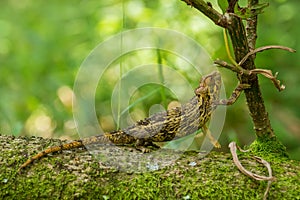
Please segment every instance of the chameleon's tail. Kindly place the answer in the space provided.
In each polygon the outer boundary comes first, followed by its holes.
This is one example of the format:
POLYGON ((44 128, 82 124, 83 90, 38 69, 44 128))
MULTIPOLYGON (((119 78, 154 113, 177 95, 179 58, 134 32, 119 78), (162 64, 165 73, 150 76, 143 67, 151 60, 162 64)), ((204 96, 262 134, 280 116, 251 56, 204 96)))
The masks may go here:
POLYGON ((82 140, 77 140, 70 143, 64 144, 63 144, 59 146, 49 147, 51 148, 46 149, 43 151, 37 154, 29 159, 19 167, 18 171, 22 170, 24 168, 33 162, 33 161, 41 158, 48 154, 61 151, 63 150, 67 150, 76 148, 83 147, 84 145, 82 140))
POLYGON ((111 134, 109 133, 107 133, 103 135, 91 136, 93 137, 84 138, 81 140, 76 140, 72 142, 58 146, 51 147, 44 150, 45 151, 40 152, 29 159, 19 167, 18 171, 20 172, 20 170, 21 170, 30 164, 34 161, 43 157, 51 153, 58 152, 63 150, 67 150, 83 147, 86 145, 98 143, 103 144, 107 144, 111 143, 110 139, 109 138, 111 134))

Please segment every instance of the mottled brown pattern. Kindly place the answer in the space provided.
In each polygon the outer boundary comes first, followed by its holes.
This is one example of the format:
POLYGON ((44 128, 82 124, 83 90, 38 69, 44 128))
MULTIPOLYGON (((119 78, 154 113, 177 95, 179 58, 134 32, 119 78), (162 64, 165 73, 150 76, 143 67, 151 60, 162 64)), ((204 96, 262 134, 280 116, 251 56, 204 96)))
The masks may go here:
POLYGON ((57 152, 63 150, 76 148, 91 144, 110 144, 108 143, 119 145, 134 144, 137 148, 154 145, 152 142, 162 142, 169 141, 175 138, 179 138, 193 133, 202 127, 206 134, 209 134, 209 138, 216 147, 220 147, 217 141, 210 135, 205 126, 211 116, 212 111, 214 110, 219 101, 219 95, 221 84, 221 77, 218 72, 214 72, 204 77, 200 80, 199 86, 195 90, 195 96, 187 103, 179 107, 173 108, 164 112, 157 113, 149 117, 139 121, 125 129, 86 138, 69 143, 54 147, 51 147, 39 153, 28 160, 24 164, 20 166, 19 170, 25 167, 34 161, 50 153, 57 152))

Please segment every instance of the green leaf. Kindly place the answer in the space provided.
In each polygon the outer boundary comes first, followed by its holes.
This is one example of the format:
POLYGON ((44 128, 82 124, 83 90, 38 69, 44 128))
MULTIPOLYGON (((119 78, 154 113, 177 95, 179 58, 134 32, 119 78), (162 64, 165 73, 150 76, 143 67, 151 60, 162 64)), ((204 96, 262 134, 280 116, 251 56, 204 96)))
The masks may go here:
POLYGON ((228 4, 227 0, 218 0, 218 4, 221 9, 223 12, 224 13, 225 13, 229 5, 228 4))
POLYGON ((260 4, 254 5, 250 7, 244 8, 236 8, 235 12, 240 18, 245 19, 255 16, 264 12, 264 9, 269 6, 269 3, 262 3, 260 4))

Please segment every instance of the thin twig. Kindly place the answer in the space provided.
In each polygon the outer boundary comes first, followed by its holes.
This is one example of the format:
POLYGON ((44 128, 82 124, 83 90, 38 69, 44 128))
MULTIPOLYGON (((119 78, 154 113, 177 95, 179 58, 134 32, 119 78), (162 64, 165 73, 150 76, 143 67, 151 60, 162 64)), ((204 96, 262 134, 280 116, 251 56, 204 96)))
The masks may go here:
POLYGON ((258 52, 260 52, 271 49, 280 49, 288 51, 294 53, 292 52, 296 52, 297 51, 293 49, 288 47, 277 45, 270 45, 268 46, 259 47, 259 48, 253 50, 246 54, 245 58, 244 56, 243 59, 237 64, 241 66, 249 57, 250 56, 258 52))
POLYGON ((215 65, 216 63, 217 65, 228 69, 239 74, 244 74, 248 75, 255 74, 260 74, 271 80, 276 88, 280 91, 284 90, 285 88, 285 86, 281 84, 279 80, 277 78, 278 73, 273 74, 271 70, 264 69, 260 69, 246 70, 240 67, 238 66, 240 65, 233 65, 226 62, 222 60, 218 59, 214 61, 215 65))
POLYGON ((273 181, 275 180, 275 177, 273 177, 271 167, 269 163, 263 159, 259 157, 255 156, 254 159, 263 164, 267 167, 269 175, 268 177, 266 176, 264 176, 258 175, 247 170, 243 167, 239 160, 236 151, 238 147, 240 149, 236 144, 235 142, 231 142, 229 145, 230 150, 232 155, 234 164, 235 164, 240 171, 247 176, 248 176, 256 180, 263 181, 268 181, 268 184, 266 190, 264 194, 264 199, 266 199, 272 182, 273 181))
POLYGON ((276 88, 280 91, 284 90, 285 89, 285 85, 281 85, 279 80, 277 78, 278 72, 274 73, 276 74, 274 76, 271 70, 261 69, 252 69, 254 70, 250 70, 250 74, 260 74, 271 80, 276 88))
MULTIPOLYGON (((268 171, 269 177, 272 177, 272 170, 270 164, 264 160, 259 157, 255 156, 253 157, 259 162, 263 164, 267 167, 268 171)), ((263 200, 266 200, 267 198, 268 193, 270 190, 271 185, 272 181, 273 180, 269 180, 267 186, 266 191, 265 191, 263 200)), ((238 148, 240 149, 239 146, 238 148)))
POLYGON ((218 66, 226 68, 230 70, 239 74, 249 74, 249 71, 237 66, 230 64, 225 61, 218 59, 214 61, 214 64, 217 64, 218 66))
MULTIPOLYGON (((250 177, 256 180, 260 180, 258 181, 265 180, 274 180, 274 178, 275 177, 271 176, 268 177, 255 174, 245 169, 242 165, 239 160, 236 152, 237 146, 235 142, 231 142, 229 145, 230 150, 233 157, 234 164, 236 165, 241 172, 250 177)), ((259 159, 263 160, 262 158, 259 159)), ((263 161, 266 162, 267 164, 267 161, 263 161)))

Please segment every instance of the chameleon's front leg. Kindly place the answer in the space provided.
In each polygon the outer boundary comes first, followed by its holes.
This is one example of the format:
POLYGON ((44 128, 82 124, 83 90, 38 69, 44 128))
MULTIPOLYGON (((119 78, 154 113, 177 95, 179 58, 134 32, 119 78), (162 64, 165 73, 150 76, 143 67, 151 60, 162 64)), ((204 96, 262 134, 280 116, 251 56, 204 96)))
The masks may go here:
MULTIPOLYGON (((246 89, 250 88, 250 85, 246 84, 239 84, 233 92, 230 98, 228 99, 224 99, 215 101, 214 104, 217 105, 231 105, 236 102, 236 101, 244 89, 246 89)), ((208 137, 210 141, 216 148, 220 148, 221 146, 218 142, 212 135, 210 131, 205 124, 204 126, 203 124, 202 130, 204 134, 208 137)))
POLYGON ((201 128, 205 136, 207 136, 212 144, 215 146, 213 147, 220 148, 221 148, 221 146, 217 140, 213 137, 210 131, 206 125, 203 125, 201 128))
POLYGON ((250 85, 248 84, 239 84, 233 92, 229 99, 222 99, 214 102, 215 105, 231 105, 236 102, 236 101, 239 97, 243 90, 246 89, 250 88, 250 85))

